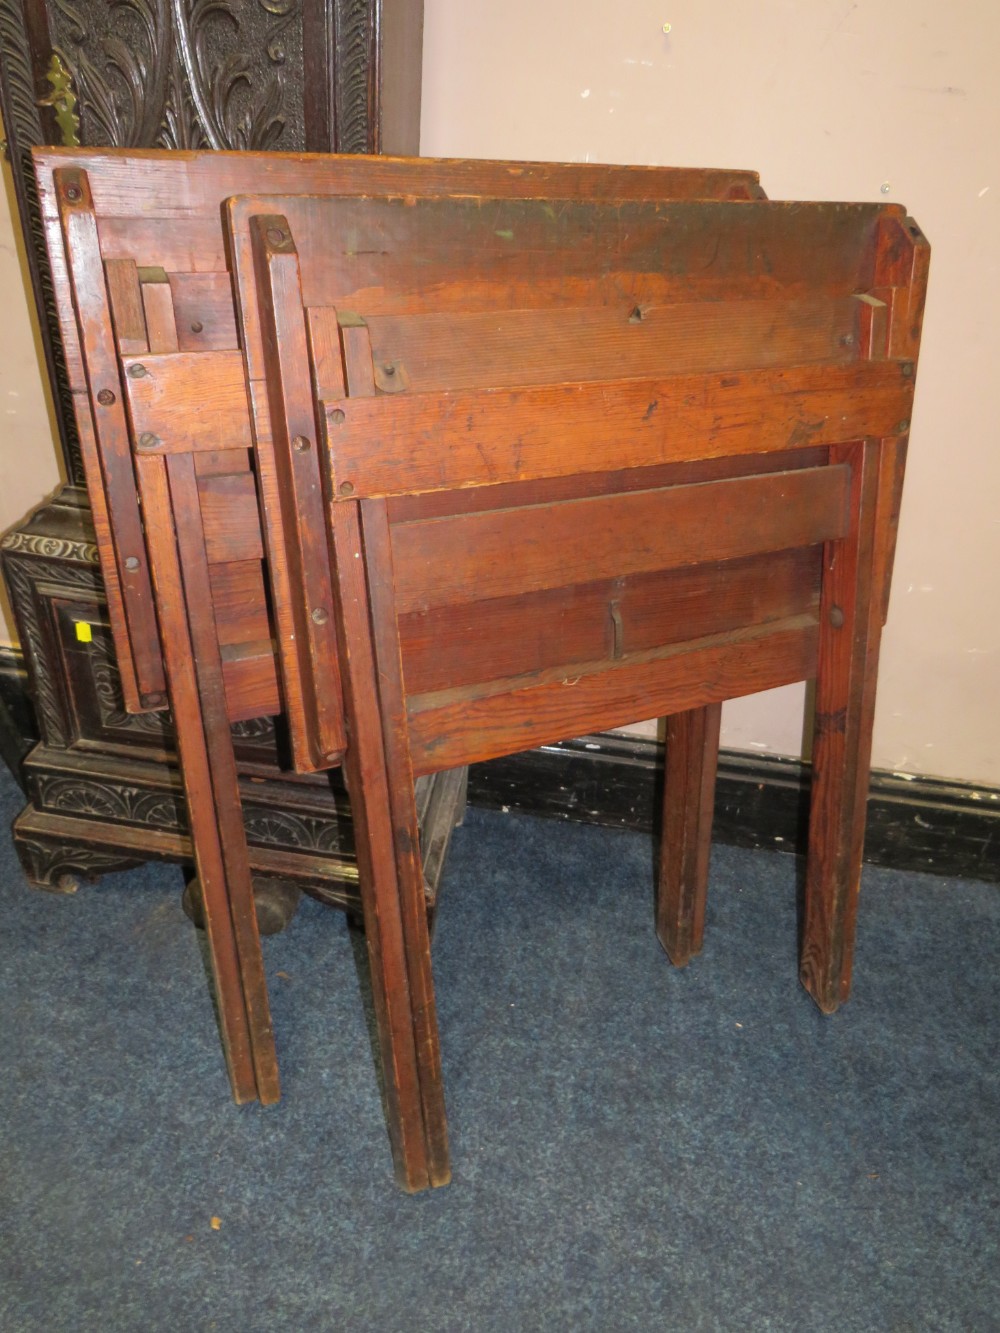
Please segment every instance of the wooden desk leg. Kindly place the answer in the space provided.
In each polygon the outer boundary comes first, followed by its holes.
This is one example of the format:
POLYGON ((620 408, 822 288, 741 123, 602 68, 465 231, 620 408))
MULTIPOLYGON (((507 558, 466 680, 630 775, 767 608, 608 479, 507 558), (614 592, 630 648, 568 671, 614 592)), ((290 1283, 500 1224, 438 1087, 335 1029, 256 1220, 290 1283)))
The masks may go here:
POLYGON ((348 733, 345 773, 350 796, 363 911, 386 1096, 388 1125, 398 1183, 409 1192, 447 1183, 450 1173, 424 890, 416 831, 416 810, 408 764, 401 763, 400 748, 406 749, 401 694, 380 641, 377 609, 369 598, 365 566, 379 533, 366 530, 363 552, 357 503, 334 503, 330 510, 336 569, 339 645, 348 733))
POLYGON ((833 1013, 849 995, 866 814, 877 668, 884 594, 882 567, 890 556, 888 527, 884 520, 891 505, 893 475, 892 444, 870 441, 831 449, 831 463, 852 463, 851 529, 846 539, 826 545, 821 594, 808 860, 800 969, 800 978, 824 1013, 833 1013))
MULTIPOLYGON (((147 538, 152 574, 157 589, 166 672, 176 729, 183 784, 203 899, 206 931, 218 1005, 220 1031, 235 1101, 274 1100, 278 1091, 272 1044, 266 1041, 264 1050, 248 1013, 243 966, 230 894, 226 850, 217 813, 216 774, 202 704, 202 681, 197 673, 180 559, 174 533, 166 460, 156 457, 137 459, 136 469, 147 525, 147 538)), ((226 723, 225 739, 232 744, 226 723)), ((204 584, 196 595, 204 598, 204 584)))
POLYGON ((721 719, 721 702, 667 717, 665 774, 656 915, 656 932, 673 965, 684 966, 702 949, 721 719))

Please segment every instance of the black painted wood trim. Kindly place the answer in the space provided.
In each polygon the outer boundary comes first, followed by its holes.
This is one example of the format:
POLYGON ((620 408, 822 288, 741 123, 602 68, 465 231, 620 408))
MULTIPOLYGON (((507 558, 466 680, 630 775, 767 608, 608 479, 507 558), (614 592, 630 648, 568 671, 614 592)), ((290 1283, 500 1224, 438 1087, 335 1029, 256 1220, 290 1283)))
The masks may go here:
MULTIPOLYGON (((661 793, 662 745, 651 740, 612 734, 585 737, 469 767, 469 802, 477 806, 514 809, 537 815, 647 831, 657 826, 661 793)), ((1000 788, 873 770, 870 791, 864 860, 873 864, 1000 883, 1000 788)), ((720 753, 713 834, 718 841, 742 846, 800 853, 805 852, 810 766, 797 760, 724 750, 720 753)))

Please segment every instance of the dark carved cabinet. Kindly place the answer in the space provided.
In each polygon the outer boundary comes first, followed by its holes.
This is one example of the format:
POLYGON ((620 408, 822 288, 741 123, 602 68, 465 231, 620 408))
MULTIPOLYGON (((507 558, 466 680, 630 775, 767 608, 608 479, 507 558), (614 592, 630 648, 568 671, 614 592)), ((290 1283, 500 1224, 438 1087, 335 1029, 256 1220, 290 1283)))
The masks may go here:
MULTIPOLYGON (((41 886, 69 891, 84 877, 158 857, 184 862, 192 857, 168 714, 127 714, 122 700, 59 342, 30 165, 30 147, 42 143, 151 147, 417 153, 418 145, 423 0, 0 0, 0 101, 69 480, 59 495, 2 540, 2 560, 18 624, 41 739, 23 763, 29 805, 15 823, 14 836, 28 879, 41 886)), ((353 905, 356 881, 346 797, 327 777, 300 778, 278 771, 280 739, 271 718, 236 727, 248 832, 256 877, 303 885, 330 902, 353 905)), ((460 778, 423 791, 428 878, 434 880, 447 833, 462 798, 460 778)))

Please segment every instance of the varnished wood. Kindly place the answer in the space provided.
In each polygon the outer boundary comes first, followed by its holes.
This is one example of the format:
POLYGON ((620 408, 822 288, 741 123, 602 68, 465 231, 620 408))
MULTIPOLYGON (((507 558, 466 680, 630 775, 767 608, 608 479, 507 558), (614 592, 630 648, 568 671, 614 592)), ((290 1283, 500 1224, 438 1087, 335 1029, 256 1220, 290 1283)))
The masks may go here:
POLYGON ((832 1013, 848 997, 860 877, 882 606, 876 576, 879 543, 876 529, 882 449, 873 440, 837 449, 837 458, 852 465, 852 529, 842 540, 829 543, 825 549, 821 599, 813 751, 813 779, 804 920, 801 948, 801 978, 821 1009, 832 1013))
POLYGON ((392 538, 397 565, 396 604, 400 614, 437 606, 529 594, 550 588, 743 557, 768 551, 813 545, 844 535, 848 521, 847 468, 827 467, 729 480, 483 512, 397 524, 392 538))
POLYGON ((168 459, 166 469, 198 695, 198 713, 185 708, 181 726, 194 725, 199 719, 203 730, 211 781, 210 797, 225 870, 226 894, 238 959, 257 1094, 264 1104, 279 1100, 277 1063, 255 909, 223 675, 222 658, 211 604, 205 594, 209 585, 209 558, 201 515, 201 491, 190 455, 168 459))
MULTIPOLYGON (((366 937, 385 1085, 390 1138, 399 1183, 410 1192, 426 1188, 445 1167, 434 1157, 426 1134, 422 1096, 421 1055, 417 1048, 413 1006, 408 985, 403 896, 415 892, 412 880, 399 884, 392 809, 375 672, 375 666, 357 506, 341 506, 331 517, 331 539, 340 576, 337 581, 338 616, 345 703, 351 723, 351 742, 344 761, 352 803, 366 937)), ((436 1126, 435 1143, 440 1154, 440 1126, 436 1126)))
POLYGON ((633 380, 398 395, 382 400, 341 401, 326 406, 327 437, 336 489, 349 483, 352 495, 380 495, 574 474, 582 457, 586 469, 596 471, 832 443, 871 430, 884 436, 911 414, 914 378, 899 363, 884 361, 645 380, 633 380), (412 453, 398 447, 400 441, 412 441, 412 453))
POLYGON ((346 743, 334 620, 334 602, 324 517, 324 493, 318 460, 319 440, 310 379, 308 336, 302 309, 297 258, 290 237, 278 217, 255 220, 254 239, 257 286, 263 295, 262 328, 267 344, 269 374, 266 392, 271 405, 272 450, 282 511, 280 531, 289 541, 275 542, 276 525, 264 524, 271 539, 268 552, 271 567, 289 566, 288 582, 293 592, 291 605, 275 604, 280 634, 279 652, 295 766, 301 771, 324 769, 339 761, 346 743))
POLYGON ((184 589, 171 513, 171 503, 164 459, 137 459, 137 476, 145 511, 149 517, 148 536, 152 571, 168 650, 165 659, 172 704, 181 724, 177 730, 181 769, 192 828, 193 846, 202 892, 210 958, 218 1001, 220 1030, 234 1097, 238 1103, 257 1098, 257 1083, 239 959, 229 901, 224 851, 215 815, 210 757, 200 714, 199 694, 189 625, 185 608, 184 589))
POLYGON ((662 829, 656 915, 657 933, 674 966, 684 966, 701 950, 703 942, 707 886, 721 718, 721 703, 707 707, 675 713, 666 719, 666 750, 662 829))
POLYGON ((415 696, 499 678, 510 678, 601 659, 614 651, 614 628, 608 607, 617 602, 622 626, 620 649, 623 655, 800 615, 817 615, 821 555, 818 548, 796 548, 742 559, 608 579, 504 597, 399 612, 400 642, 408 691, 415 696))
MULTIPOLYGON (((855 897, 844 878, 857 856, 878 637, 888 580, 902 453, 912 402, 922 258, 899 208, 758 202, 752 182, 728 181, 721 195, 748 195, 742 203, 651 203, 605 192, 615 172, 597 175, 592 200, 568 199, 549 187, 570 169, 539 172, 526 191, 494 164, 478 170, 466 198, 449 200, 439 164, 373 170, 402 187, 364 198, 353 165, 326 191, 305 195, 321 168, 299 162, 292 196, 275 191, 286 165, 277 163, 225 212, 239 301, 231 332, 216 281, 227 263, 217 208, 193 158, 185 198, 137 217, 93 209, 104 260, 137 258, 148 347, 123 355, 137 458, 169 471, 181 566, 216 598, 187 603, 189 631, 206 663, 195 707, 203 734, 256 1090, 270 1096, 265 1000, 256 942, 246 914, 250 865, 235 833, 227 725, 246 690, 276 690, 273 645, 251 603, 262 570, 276 605, 311 607, 314 578, 330 579, 337 642, 290 643, 304 702, 282 698, 305 743, 318 743, 304 700, 331 661, 343 670, 347 775, 359 823, 359 864, 398 1177, 411 1190, 447 1179, 448 1157, 413 776, 656 713, 679 714, 664 811, 678 854, 664 846, 657 928, 679 962, 701 943, 718 707, 723 699, 818 674, 825 731, 834 735, 842 700, 847 742, 816 740, 830 774, 817 799, 803 975, 821 1004, 846 992, 855 897), (463 646, 463 634, 487 631, 523 641, 526 651, 489 654, 463 646), (189 410, 207 394, 215 404, 210 431, 189 410), (317 528, 324 498, 333 558, 317 528), (200 295, 214 312, 207 323, 191 314, 200 295), (566 634, 546 633, 551 616, 565 617, 566 634), (849 622, 850 651, 832 634, 849 622)), ((302 768, 336 756, 298 750, 302 768)), ((471 184, 464 163, 449 178, 471 184)))
POLYGON ((89 394, 105 508, 99 519, 107 521, 107 529, 97 528, 105 578, 118 588, 124 619, 113 626, 119 656, 133 667, 123 678, 127 702, 134 709, 164 706, 165 686, 142 531, 134 496, 135 486, 113 330, 92 201, 86 176, 68 169, 58 175, 65 243, 72 260, 69 277, 82 343, 87 355, 87 376, 78 386, 89 394))

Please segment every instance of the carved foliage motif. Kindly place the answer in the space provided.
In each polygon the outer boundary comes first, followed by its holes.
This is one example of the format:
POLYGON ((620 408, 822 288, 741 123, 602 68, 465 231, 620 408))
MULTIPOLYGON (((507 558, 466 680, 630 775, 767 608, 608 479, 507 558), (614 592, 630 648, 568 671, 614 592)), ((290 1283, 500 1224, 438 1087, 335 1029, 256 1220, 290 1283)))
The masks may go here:
POLYGON ((101 146, 236 149, 301 149, 304 144, 303 97, 292 73, 302 67, 302 0, 113 0, 88 4, 86 0, 52 0, 49 9, 53 46, 71 71, 79 100, 83 142, 101 146))
POLYGON ((373 30, 370 0, 336 0, 336 54, 337 150, 346 153, 365 153, 371 151, 371 116, 369 71, 373 60, 373 30))
MULTIPOLYGON (((90 780, 75 774, 71 777, 39 772, 34 779, 37 807, 44 810, 132 825, 142 825, 175 832, 188 832, 187 816, 181 793, 147 789, 131 784, 113 784, 106 779, 90 780)), ((248 840, 253 844, 336 856, 342 853, 342 831, 338 811, 333 808, 325 814, 257 806, 244 797, 244 817, 248 840)))
POLYGON ((71 893, 77 890, 80 878, 95 881, 101 874, 130 868, 140 863, 138 858, 115 851, 91 847, 80 844, 70 845, 62 838, 18 835, 15 829, 15 846, 26 877, 33 887, 64 893, 71 893))

